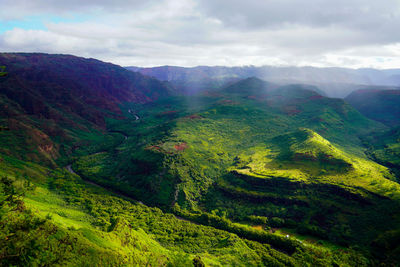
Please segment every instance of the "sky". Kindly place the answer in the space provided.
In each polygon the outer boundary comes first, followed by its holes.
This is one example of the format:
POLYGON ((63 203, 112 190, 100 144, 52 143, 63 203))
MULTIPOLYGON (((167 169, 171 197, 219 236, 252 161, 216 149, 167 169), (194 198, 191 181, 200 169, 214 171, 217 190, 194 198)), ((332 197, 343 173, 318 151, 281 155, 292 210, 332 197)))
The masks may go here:
POLYGON ((400 68, 400 0, 226 0, 71 0, 67 1, 53 0, 0 0, 0 52, 37 52, 69 54, 94 58, 124 66, 138 66, 147 67, 165 65, 189 66, 208 65, 242 66, 247 65, 301 66, 367 68, 400 68))

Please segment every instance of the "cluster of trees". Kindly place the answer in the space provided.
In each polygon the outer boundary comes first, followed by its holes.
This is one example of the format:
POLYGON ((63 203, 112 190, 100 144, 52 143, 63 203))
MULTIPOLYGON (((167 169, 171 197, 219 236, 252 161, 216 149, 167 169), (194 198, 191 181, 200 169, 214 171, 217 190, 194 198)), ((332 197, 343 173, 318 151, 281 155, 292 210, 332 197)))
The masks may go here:
MULTIPOLYGON (((180 208, 177 203, 173 208, 174 213, 179 216, 178 218, 171 214, 165 213, 157 208, 152 208, 139 204, 134 204, 120 198, 98 193, 94 193, 78 180, 66 177, 59 180, 53 184, 71 205, 82 208, 95 219, 91 223, 103 231, 119 233, 122 224, 127 224, 130 228, 138 231, 142 230, 151 236, 164 247, 179 253, 169 258, 172 262, 175 256, 177 262, 185 258, 184 254, 198 255, 204 253, 223 259, 222 255, 230 255, 229 261, 220 263, 229 265, 241 263, 250 266, 260 264, 276 266, 295 266, 297 262, 308 262, 314 265, 321 261, 323 266, 331 266, 333 261, 348 263, 348 259, 343 259, 339 256, 324 249, 305 246, 295 239, 286 237, 255 229, 248 226, 235 223, 226 218, 205 212, 189 212, 180 208)), ((274 225, 280 225, 284 220, 277 218, 269 218, 268 223, 274 225)), ((363 258, 361 256, 348 252, 357 259, 363 258)), ((198 260, 191 259, 193 264, 198 260)), ((257 217, 252 219, 265 220, 257 217)))
POLYGON ((4 66, 0 66, 0 77, 8 75, 7 74, 7 72, 5 72, 5 68, 7 67, 4 66))
MULTIPOLYGON (((172 215, 164 213, 159 208, 150 208, 143 205, 137 204, 136 205, 115 197, 89 193, 83 184, 73 180, 60 177, 52 182, 51 186, 58 191, 63 193, 66 199, 71 205, 83 208, 95 219, 91 223, 103 231, 110 232, 118 232, 121 224, 125 222, 132 228, 139 231, 141 229, 150 234, 165 247, 182 252, 177 254, 170 259, 178 261, 178 256, 182 261, 184 257, 182 253, 198 254, 199 253, 211 253, 210 247, 213 247, 213 254, 222 255, 226 253, 231 254, 233 262, 226 262, 227 265, 243 260, 248 265, 253 265, 259 262, 269 263, 276 262, 278 267, 281 260, 275 257, 281 258, 285 261, 294 261, 280 252, 275 251, 266 244, 262 248, 257 247, 264 252, 258 252, 254 250, 249 250, 246 244, 249 240, 239 238, 228 231, 220 231, 229 229, 231 222, 216 216, 210 216, 211 223, 206 223, 206 216, 210 214, 205 214, 199 222, 201 224, 210 226, 219 224, 219 227, 207 227, 192 223, 187 222, 172 215), (249 255, 248 258, 239 260, 239 255, 243 253, 249 255), (270 255, 263 260, 257 257, 259 253, 266 255, 270 255), (232 252, 233 246, 239 252, 232 252)), ((195 257, 191 262, 196 266, 201 266, 202 261, 200 257, 195 257)))
POLYGON ((106 264, 116 263, 117 264, 122 264, 122 262, 116 254, 105 251, 95 247, 75 233, 61 228, 53 223, 50 215, 44 218, 39 217, 31 210, 26 207, 23 200, 25 193, 32 188, 30 184, 25 181, 19 181, 4 176, 0 180, 0 266, 44 266, 63 265, 67 262, 71 263, 76 266, 81 266, 85 263, 97 261, 106 264))
POLYGON ((175 204, 174 210, 178 215, 195 222, 205 225, 207 225, 234 233, 241 237, 263 243, 269 244, 273 247, 282 251, 292 254, 298 249, 300 248, 300 243, 296 240, 272 234, 268 232, 254 229, 245 225, 238 224, 232 223, 229 219, 225 218, 212 214, 204 212, 195 213, 191 213, 185 210, 180 209, 179 205, 175 204))

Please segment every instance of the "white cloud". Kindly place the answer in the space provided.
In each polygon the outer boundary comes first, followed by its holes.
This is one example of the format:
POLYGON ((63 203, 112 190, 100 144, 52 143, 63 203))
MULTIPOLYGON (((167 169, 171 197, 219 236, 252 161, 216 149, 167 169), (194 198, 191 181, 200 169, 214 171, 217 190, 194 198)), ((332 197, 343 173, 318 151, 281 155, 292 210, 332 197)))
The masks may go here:
POLYGON ((15 51, 65 53, 96 58, 124 65, 152 66, 157 65, 181 65, 185 66, 204 65, 307 65, 324 66, 371 67, 386 68, 399 66, 400 35, 396 34, 400 24, 400 5, 397 0, 375 1, 351 0, 346 1, 302 0, 275 0, 263 1, 253 0, 241 1, 237 0, 203 1, 186 0, 116 1, 69 1, 41 0, 35 1, 13 0, 2 0, 9 3, 0 12, 0 20, 29 16, 66 16, 78 14, 93 14, 86 22, 46 23, 47 30, 25 30, 17 28, 11 29, 0 35, 0 51, 15 51))

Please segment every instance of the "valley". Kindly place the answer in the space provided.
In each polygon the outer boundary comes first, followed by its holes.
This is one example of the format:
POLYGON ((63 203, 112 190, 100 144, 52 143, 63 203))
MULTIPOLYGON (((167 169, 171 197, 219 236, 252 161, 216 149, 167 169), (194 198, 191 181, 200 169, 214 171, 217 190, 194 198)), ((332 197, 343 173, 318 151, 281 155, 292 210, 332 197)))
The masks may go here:
MULTIPOLYGON (((390 111, 397 102, 381 97, 373 117, 357 99, 364 91, 354 93, 347 98, 330 98, 316 86, 301 84, 278 84, 253 77, 230 80, 183 94, 182 87, 113 65, 95 60, 61 55, 0 53, 0 65, 6 65, 7 75, 0 77, 0 178, 0 261, 8 265, 44 266, 356 266, 396 266, 400 261, 400 188, 399 119, 390 111)), ((376 99, 367 92, 365 99, 376 99)))

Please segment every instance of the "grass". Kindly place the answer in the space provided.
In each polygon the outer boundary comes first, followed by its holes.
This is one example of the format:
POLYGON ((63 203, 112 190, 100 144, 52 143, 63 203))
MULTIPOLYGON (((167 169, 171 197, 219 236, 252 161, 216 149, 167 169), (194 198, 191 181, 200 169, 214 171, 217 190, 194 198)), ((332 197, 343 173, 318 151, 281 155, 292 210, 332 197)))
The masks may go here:
POLYGON ((341 100, 316 97, 314 93, 293 92, 290 88, 283 99, 275 95, 255 100, 243 96, 243 91, 235 95, 218 94, 212 97, 173 98, 147 105, 126 107, 140 115, 140 120, 110 121, 109 129, 123 131, 130 137, 112 153, 104 153, 79 158, 74 167, 85 177, 128 194, 147 203, 160 206, 167 210, 176 202, 184 209, 200 212, 214 212, 238 222, 250 214, 284 219, 284 225, 342 245, 366 244, 375 238, 378 232, 395 226, 398 220, 390 217, 390 210, 382 209, 382 218, 370 218, 374 212, 379 213, 382 205, 388 205, 386 198, 394 200, 389 206, 396 210, 399 193, 399 186, 388 169, 367 158, 363 144, 359 137, 369 131, 383 129, 382 125, 369 121, 341 100), (374 225, 382 230, 370 232, 361 239, 359 230, 368 225, 374 225), (301 112, 288 114, 286 107, 294 107, 301 112), (370 212, 364 212, 365 202, 374 205, 370 212), (363 217, 357 222, 357 216, 363 217), (263 184, 262 180, 271 181, 263 184))
MULTIPOLYGON (((82 177, 112 190, 142 201, 152 208, 116 197, 110 192, 85 184, 77 177, 69 174, 64 170, 52 170, 21 158, 15 159, 12 153, 2 156, 0 174, 31 180, 37 187, 26 196, 25 204, 43 219, 50 213, 51 223, 93 245, 98 252, 105 249, 128 264, 145 264, 150 258, 154 259, 153 265, 172 263, 188 264, 198 254, 206 264, 218 266, 237 265, 250 266, 259 264, 288 265, 304 264, 319 265, 333 265, 335 261, 345 265, 355 265, 354 259, 360 260, 357 265, 365 263, 359 252, 369 257, 372 244, 380 234, 398 228, 400 217, 392 215, 399 209, 399 186, 389 169, 369 159, 359 137, 373 130, 381 130, 386 127, 365 118, 341 100, 321 97, 311 91, 287 88, 281 92, 273 92, 251 98, 258 90, 240 90, 233 94, 220 91, 198 96, 172 97, 147 104, 126 103, 121 106, 127 119, 121 120, 107 119, 107 135, 94 129, 86 131, 67 129, 73 141, 66 143, 57 161, 61 166, 72 162, 73 169, 82 177), (300 240, 315 238, 321 245, 303 246, 292 255, 287 255, 260 241, 264 237, 255 230, 237 223, 246 221, 250 216, 254 222, 259 216, 266 219, 265 227, 283 228, 300 240), (174 212, 177 205, 188 218, 195 218, 200 225, 180 220, 168 212, 174 212), (337 248, 344 248, 347 256, 338 256, 341 252, 337 248), (351 249, 359 246, 357 253, 351 249)), ((13 140, 14 133, 7 133, 2 141, 13 140)), ((17 143, 18 137, 13 142, 21 148, 22 143, 17 143)))
POLYGON ((271 142, 270 149, 257 148, 253 149, 254 154, 241 156, 237 164, 243 166, 231 169, 241 174, 252 176, 259 178, 287 178, 294 181, 307 182, 318 182, 347 186, 364 188, 372 192, 398 200, 400 191, 400 186, 394 181, 395 179, 388 169, 372 161, 345 152, 337 148, 328 141, 318 134, 308 129, 300 129, 300 130, 286 135, 275 137, 271 142))

